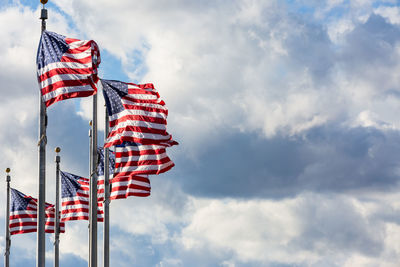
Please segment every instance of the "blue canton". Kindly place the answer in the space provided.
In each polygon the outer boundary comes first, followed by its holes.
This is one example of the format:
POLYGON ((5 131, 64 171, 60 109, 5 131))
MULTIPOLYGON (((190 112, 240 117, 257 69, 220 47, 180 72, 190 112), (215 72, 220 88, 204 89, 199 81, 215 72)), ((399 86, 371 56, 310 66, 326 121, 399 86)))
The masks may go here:
POLYGON ((81 188, 80 182, 79 184, 78 180, 80 177, 66 172, 62 172, 61 170, 61 181, 62 187, 61 185, 62 191, 62 198, 71 197, 73 197, 77 195, 77 191, 81 188))
POLYGON ((111 116, 124 110, 124 108, 122 102, 122 98, 128 94, 128 85, 125 83, 119 81, 109 80, 105 80, 101 80, 103 87, 103 93, 105 100, 109 116, 111 116))
POLYGON ((117 147, 121 147, 134 146, 138 146, 138 144, 134 142, 129 142, 125 141, 121 144, 115 146, 117 147))
POLYGON ((11 188, 11 212, 21 210, 26 210, 28 205, 31 200, 31 198, 25 197, 27 196, 15 189, 11 188))
POLYGON ((69 45, 66 43, 65 39, 66 37, 53 32, 45 31, 42 34, 38 49, 37 60, 38 69, 40 69, 48 64, 56 62, 60 62, 63 55, 69 49, 69 45))
MULTIPOLYGON (((104 160, 105 162, 104 149, 101 147, 99 147, 98 150, 99 159, 98 170, 98 176, 104 176, 104 165, 105 167, 104 160)), ((111 150, 109 153, 109 173, 110 177, 114 172, 115 164, 115 156, 113 152, 111 150)))

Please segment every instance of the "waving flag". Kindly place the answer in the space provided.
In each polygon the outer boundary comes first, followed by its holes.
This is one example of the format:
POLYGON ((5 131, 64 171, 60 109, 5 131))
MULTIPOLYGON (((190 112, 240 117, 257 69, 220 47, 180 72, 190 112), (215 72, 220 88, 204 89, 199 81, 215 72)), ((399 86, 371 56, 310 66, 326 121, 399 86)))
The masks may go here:
POLYGON ((114 177, 111 182, 112 187, 110 197, 111 200, 116 199, 126 198, 130 196, 145 197, 149 196, 151 190, 150 181, 147 175, 131 175, 129 176, 124 176, 114 177))
MULTIPOLYGON (((37 199, 25 195, 19 191, 15 189, 11 188, 11 197, 9 225, 11 235, 35 232, 37 231, 37 199)), ((54 233, 54 229, 55 209, 54 205, 46 203, 45 212, 45 233, 54 233)), ((65 224, 60 222, 60 232, 63 233, 65 232, 65 224)))
MULTIPOLYGON (((143 197, 149 196, 151 189, 150 182, 147 175, 132 175, 128 173, 115 177, 115 174, 113 175, 115 167, 115 156, 112 151, 109 155, 109 168, 111 189, 110 196, 110 200, 117 199, 126 198, 130 196, 134 196, 143 197)), ((104 152, 103 147, 98 149, 99 158, 98 173, 99 185, 98 189, 102 194, 104 200, 104 152)))
POLYGON ((97 73, 97 68, 100 63, 100 53, 97 44, 92 40, 88 41, 84 40, 79 40, 66 37, 53 32, 45 31, 41 35, 37 56, 37 71, 43 102, 48 106, 56 102, 70 98, 81 97, 86 97, 95 94, 97 90, 96 84, 98 80, 97 73))
POLYGON ((121 145, 117 145, 115 148, 115 156, 116 160, 114 177, 117 178, 121 176, 144 174, 150 175, 154 175, 158 174, 163 173, 171 169, 175 165, 167 155, 165 145, 144 145, 126 142, 121 145))
POLYGON ((109 116, 110 133, 109 133, 105 147, 121 144, 125 141, 146 144, 157 144, 170 141, 171 137, 166 130, 168 111, 164 102, 160 98, 158 93, 152 84, 145 84, 139 85, 131 83, 127 83, 118 81, 105 80, 101 80, 103 88, 103 92, 109 116))
MULTIPOLYGON (((61 189, 62 193, 61 196, 62 200, 61 217, 61 221, 80 220, 89 220, 89 179, 81 177, 65 172, 61 172, 61 189)), ((102 202, 98 202, 98 216, 97 220, 101 222, 103 221, 103 217, 102 202)))

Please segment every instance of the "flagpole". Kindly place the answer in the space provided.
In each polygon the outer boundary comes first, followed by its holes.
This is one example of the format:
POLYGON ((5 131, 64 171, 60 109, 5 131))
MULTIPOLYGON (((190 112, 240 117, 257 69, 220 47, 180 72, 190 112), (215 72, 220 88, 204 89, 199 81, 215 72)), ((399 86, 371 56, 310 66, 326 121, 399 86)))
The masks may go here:
POLYGON ((90 255, 91 247, 91 242, 90 225, 91 221, 90 219, 91 215, 90 210, 90 197, 91 191, 90 187, 91 183, 92 162, 92 120, 89 121, 89 126, 90 126, 88 135, 89 137, 89 179, 89 217, 88 228, 89 232, 88 243, 89 250, 88 267, 92 266, 91 265, 91 259, 90 255))
POLYGON ((5 252, 4 257, 5 255, 4 267, 9 267, 9 259, 11 242, 10 235, 9 223, 10 211, 10 183, 11 179, 9 174, 10 172, 10 168, 7 168, 6 171, 7 174, 6 179, 7 185, 6 189, 7 193, 6 200, 6 214, 5 221, 6 243, 5 252))
POLYGON ((55 150, 56 154, 55 163, 56 161, 56 191, 55 212, 55 229, 54 234, 55 232, 54 251, 55 254, 54 259, 54 267, 59 267, 59 248, 60 224, 59 205, 59 201, 60 195, 59 197, 60 181, 60 175, 59 177, 60 171, 60 157, 58 153, 62 150, 58 146, 55 150))
POLYGON ((90 214, 89 235, 90 239, 89 244, 89 267, 97 267, 97 205, 97 171, 97 165, 98 161, 97 150, 97 93, 93 97, 93 109, 92 130, 91 155, 92 153, 91 164, 90 187, 90 214))
MULTIPOLYGON (((39 140, 38 144, 39 148, 39 183, 38 206, 37 235, 37 248, 36 267, 45 267, 45 195, 46 191, 45 187, 46 179, 45 175, 46 147, 47 140, 46 133, 47 120, 46 109, 45 103, 42 100, 40 92, 40 98, 39 103, 40 107, 39 128, 39 140)), ((41 15, 40 19, 42 20, 41 30, 42 34, 46 29, 46 20, 48 17, 47 10, 44 5, 47 3, 47 0, 42 0, 40 1, 43 5, 41 11, 41 15)))
MULTIPOLYGON (((104 255, 103 263, 104 267, 109 267, 109 260, 110 262, 109 255, 109 222, 110 218, 109 217, 110 193, 109 170, 109 148, 105 148, 104 151, 104 206, 104 220, 103 243, 104 241, 103 248, 103 257, 104 255)), ((109 119, 108 115, 107 108, 105 108, 105 131, 104 138, 106 142, 109 132, 109 119)))

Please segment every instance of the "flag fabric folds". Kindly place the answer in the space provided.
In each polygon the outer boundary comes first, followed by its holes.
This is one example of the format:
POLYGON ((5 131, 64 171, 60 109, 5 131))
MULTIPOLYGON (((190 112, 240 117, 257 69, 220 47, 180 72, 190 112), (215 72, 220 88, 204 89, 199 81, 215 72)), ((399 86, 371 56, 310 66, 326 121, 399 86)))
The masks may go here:
POLYGON ((122 176, 143 174, 150 175, 155 175, 166 172, 172 168, 175 165, 167 155, 165 145, 144 145, 128 142, 124 142, 124 143, 115 147, 115 156, 116 160, 115 166, 114 177, 117 178, 122 176))
POLYGON ((100 53, 97 44, 92 40, 81 40, 69 38, 50 31, 44 31, 41 36, 37 56, 37 72, 42 98, 47 107, 56 102, 70 98, 81 97, 86 97, 95 94, 97 90, 96 84, 98 80, 97 73, 97 68, 100 63, 100 53))
MULTIPOLYGON (((110 184, 111 186, 110 198, 111 200, 118 199, 126 198, 132 196, 145 197, 150 195, 151 189, 150 181, 147 175, 132 175, 129 173, 125 173, 125 175, 119 175, 116 178, 114 173, 115 169, 115 155, 112 151, 109 154, 110 184)), ((102 192, 104 198, 104 152, 103 148, 99 148, 98 151, 99 155, 98 176, 100 187, 99 192, 102 192)))
MULTIPOLYGON (((11 235, 35 232, 37 231, 37 205, 37 199, 27 196, 16 189, 10 188, 11 193, 9 226, 11 235)), ((46 202, 45 211, 45 233, 54 233, 55 225, 55 206, 46 202)), ((60 222, 60 232, 63 233, 65 232, 65 224, 62 222, 60 222)))
POLYGON ((168 110, 152 84, 141 84, 127 83, 118 81, 106 80, 101 79, 102 86, 109 117, 110 132, 105 143, 105 147, 121 144, 125 141, 143 144, 157 144, 170 141, 171 137, 166 130, 168 110))
MULTIPOLYGON (((61 171, 61 192, 62 190, 61 199, 61 221, 82 220, 89 220, 89 179, 85 178, 69 173, 61 171)), ((102 202, 98 202, 98 216, 97 220, 101 222, 103 221, 103 211, 102 202)))

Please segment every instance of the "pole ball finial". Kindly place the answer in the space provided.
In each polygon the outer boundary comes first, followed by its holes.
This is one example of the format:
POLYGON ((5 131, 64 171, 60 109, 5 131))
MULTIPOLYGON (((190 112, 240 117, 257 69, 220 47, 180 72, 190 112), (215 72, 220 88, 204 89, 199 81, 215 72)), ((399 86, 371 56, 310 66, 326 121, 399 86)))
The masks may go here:
POLYGON ((44 5, 49 1, 47 0, 40 0, 40 2, 44 5))
POLYGON ((56 147, 55 150, 56 153, 58 153, 62 150, 61 149, 60 147, 56 147))
POLYGON ((92 126, 92 120, 89 121, 89 126, 92 126))
POLYGON ((6 168, 6 173, 10 173, 11 169, 10 171, 10 168, 6 168))

